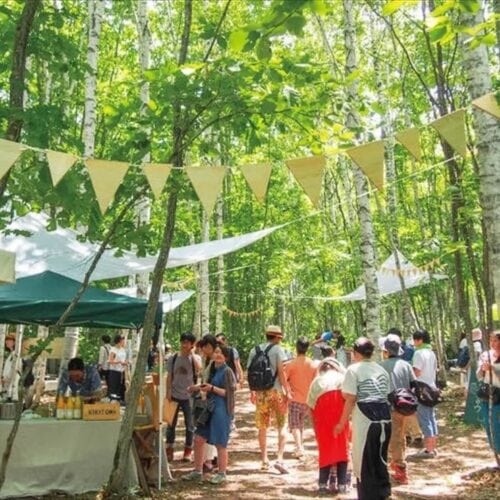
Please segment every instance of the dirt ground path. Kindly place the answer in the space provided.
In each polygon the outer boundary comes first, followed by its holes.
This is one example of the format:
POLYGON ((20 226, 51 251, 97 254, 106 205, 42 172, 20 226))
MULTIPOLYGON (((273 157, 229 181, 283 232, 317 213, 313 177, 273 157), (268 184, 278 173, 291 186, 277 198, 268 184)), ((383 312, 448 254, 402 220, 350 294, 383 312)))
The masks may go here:
MULTIPOLYGON (((236 431, 232 436, 230 444, 230 463, 227 484, 212 487, 208 482, 193 484, 183 482, 179 477, 191 469, 190 465, 175 460, 171 465, 174 482, 167 485, 165 490, 154 496, 158 499, 294 499, 319 498, 317 491, 316 443, 312 431, 309 427, 305 433, 306 458, 300 462, 292 457, 293 447, 291 435, 286 449, 285 462, 291 473, 287 475, 281 475, 277 471, 261 472, 256 430, 253 424, 254 406, 250 403, 248 390, 241 390, 237 396, 236 431)), ((440 434, 439 455, 435 460, 411 461, 409 465, 410 485, 393 487, 393 499, 413 499, 436 498, 478 500, 500 498, 500 475, 496 472, 485 473, 481 471, 494 465, 494 458, 488 448, 484 430, 464 426, 461 422, 463 403, 459 388, 448 389, 447 401, 438 407, 439 427, 440 434)), ((270 459, 275 458, 274 452, 277 444, 276 433, 271 430, 269 442, 270 459)), ((355 488, 348 494, 336 498, 357 499, 355 488)), ((181 448, 182 428, 178 440, 177 459, 181 454, 181 448)), ((418 451, 410 447, 409 453, 418 451)))

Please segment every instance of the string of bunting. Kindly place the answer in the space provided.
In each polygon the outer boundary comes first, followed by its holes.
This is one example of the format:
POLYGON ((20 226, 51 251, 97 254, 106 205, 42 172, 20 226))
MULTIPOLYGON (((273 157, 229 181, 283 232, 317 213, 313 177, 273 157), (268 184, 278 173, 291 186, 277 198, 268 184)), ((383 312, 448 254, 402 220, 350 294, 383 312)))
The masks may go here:
MULTIPOLYGON (((118 189, 132 163, 99 159, 85 159, 66 152, 39 149, 28 145, 0 139, 0 179, 4 177, 27 149, 44 153, 53 183, 55 187, 75 163, 84 162, 97 199, 100 210, 104 214, 111 204, 118 189)), ((186 166, 184 170, 206 212, 210 214, 222 189, 224 177, 231 168, 224 166, 186 166)), ((348 155, 378 190, 383 190, 385 185, 384 154, 385 141, 379 140, 353 147, 340 152, 348 155)), ((326 165, 326 156, 316 156, 286 160, 285 163, 314 206, 319 204, 323 176, 326 165)), ((434 121, 429 124, 461 156, 466 157, 465 109, 460 109, 434 121)), ((241 165, 239 169, 259 202, 264 202, 272 170, 271 164, 257 164, 255 165, 241 165)), ((160 196, 174 166, 162 163, 145 163, 140 165, 155 197, 160 196)), ((396 140, 407 149, 417 161, 421 161, 420 132, 419 128, 409 128, 395 134, 396 140)), ((500 108, 493 92, 472 101, 472 105, 477 109, 488 113, 495 118, 500 119, 500 108)))
POLYGON ((253 311, 245 312, 240 312, 234 311, 230 309, 226 306, 224 306, 223 309, 225 313, 232 317, 253 317, 261 313, 261 308, 257 309, 253 311))
POLYGON ((404 277, 415 276, 422 272, 426 272, 432 270, 439 262, 441 258, 435 258, 426 264, 421 266, 410 269, 399 269, 386 267, 382 266, 380 269, 380 273, 395 276, 400 276, 404 277))

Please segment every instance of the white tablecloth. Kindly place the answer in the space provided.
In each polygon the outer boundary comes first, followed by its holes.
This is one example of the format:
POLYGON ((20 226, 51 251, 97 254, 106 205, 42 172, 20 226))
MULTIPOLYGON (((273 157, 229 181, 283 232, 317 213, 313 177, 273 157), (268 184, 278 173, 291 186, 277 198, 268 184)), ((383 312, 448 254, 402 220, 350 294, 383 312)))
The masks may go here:
MULTIPOLYGON (((98 421, 38 419, 36 420, 22 420, 16 437, 7 469, 6 480, 0 494, 1 498, 43 495, 57 491, 73 494, 78 494, 99 489, 108 481, 111 470, 121 421, 98 421)), ((0 454, 4 450, 13 421, 0 421, 0 454)), ((137 484, 136 468, 131 459, 129 466, 128 480, 130 485, 137 484)))

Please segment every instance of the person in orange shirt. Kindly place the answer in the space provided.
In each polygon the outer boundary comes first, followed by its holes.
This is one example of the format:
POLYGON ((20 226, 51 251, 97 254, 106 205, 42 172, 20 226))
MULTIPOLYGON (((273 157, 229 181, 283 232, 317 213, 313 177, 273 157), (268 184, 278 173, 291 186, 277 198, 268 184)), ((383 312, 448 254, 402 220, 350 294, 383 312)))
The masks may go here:
POLYGON ((303 441, 303 433, 305 417, 309 413, 309 409, 306 403, 310 386, 317 373, 319 362, 310 359, 306 357, 306 353, 309 347, 309 341, 302 336, 296 343, 296 347, 297 357, 284 365, 285 375, 291 390, 291 400, 289 404, 288 413, 289 429, 294 438, 296 449, 294 455, 297 458, 302 458, 304 454, 303 441))

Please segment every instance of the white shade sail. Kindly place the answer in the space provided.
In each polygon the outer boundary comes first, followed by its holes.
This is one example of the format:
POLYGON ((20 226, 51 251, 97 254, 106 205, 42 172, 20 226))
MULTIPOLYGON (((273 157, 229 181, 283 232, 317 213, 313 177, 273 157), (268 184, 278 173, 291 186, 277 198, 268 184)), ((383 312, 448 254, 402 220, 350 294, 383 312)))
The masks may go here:
MULTIPOLYGON (((174 310, 191 297, 195 292, 191 290, 184 290, 186 291, 169 292, 161 294, 160 300, 163 304, 163 314, 170 312, 174 310)), ((117 289, 109 290, 112 292, 120 295, 124 295, 132 297, 137 297, 137 286, 130 287, 126 287, 117 289)))
MULTIPOLYGON (((401 292, 401 281, 396 264, 394 252, 382 265, 380 269, 376 272, 380 296, 383 296, 401 292)), ((408 289, 427 284, 432 280, 442 280, 448 277, 444 275, 431 273, 421 270, 410 262, 402 253, 398 251, 400 266, 400 271, 403 277, 405 288, 408 289)), ((344 296, 328 298, 328 300, 351 301, 360 301, 366 299, 365 285, 362 285, 349 294, 344 296)))
MULTIPOLYGON (((79 234, 71 229, 58 227, 53 231, 47 231, 49 216, 39 213, 30 213, 14 220, 8 227, 8 231, 16 230, 30 233, 30 236, 0 233, 0 249, 16 253, 16 274, 18 278, 33 275, 49 270, 76 280, 82 281, 98 249, 98 244, 78 241, 79 234)), ((168 268, 190 265, 239 250, 267 236, 283 226, 275 226, 246 234, 177 248, 171 248, 167 265, 168 268)), ((116 249, 105 250, 91 277, 91 281, 134 275, 153 271, 158 256, 138 257, 132 252, 124 251, 119 257, 115 256, 116 249)))

